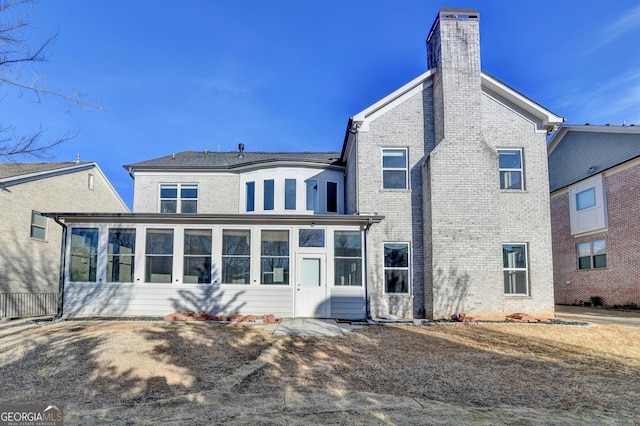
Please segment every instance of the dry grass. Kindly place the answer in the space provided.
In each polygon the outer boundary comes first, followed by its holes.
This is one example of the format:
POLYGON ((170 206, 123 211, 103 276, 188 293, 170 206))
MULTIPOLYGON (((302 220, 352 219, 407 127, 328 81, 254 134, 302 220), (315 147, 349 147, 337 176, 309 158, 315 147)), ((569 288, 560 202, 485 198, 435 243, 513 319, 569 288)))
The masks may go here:
POLYGON ((0 388, 0 402, 11 403, 61 401, 71 410, 134 406, 139 403, 210 391, 226 395, 279 393, 288 390, 322 390, 367 392, 443 402, 466 407, 524 407, 533 409, 572 410, 590 409, 605 412, 623 412, 640 416, 640 329, 616 326, 576 327, 553 325, 486 325, 429 327, 415 326, 370 326, 341 338, 277 338, 257 328, 202 323, 130 322, 67 322, 0 328, 0 376, 4 385, 0 388))
POLYGON ((246 379, 248 384, 277 387, 287 385, 296 388, 306 387, 340 389, 418 397, 461 405, 488 407, 509 406, 565 410, 585 408, 606 411, 638 412, 640 396, 640 329, 610 326, 586 327, 507 325, 484 325, 480 326, 416 327, 369 327, 342 340, 295 338, 274 362, 246 379))

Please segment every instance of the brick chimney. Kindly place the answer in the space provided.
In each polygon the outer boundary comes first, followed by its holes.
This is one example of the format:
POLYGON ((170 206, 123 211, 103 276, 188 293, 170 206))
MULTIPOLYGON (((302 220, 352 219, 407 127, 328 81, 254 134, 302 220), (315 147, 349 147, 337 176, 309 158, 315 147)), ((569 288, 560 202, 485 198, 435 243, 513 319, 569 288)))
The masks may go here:
POLYGON ((465 139, 469 137, 475 139, 480 137, 481 125, 481 78, 480 55, 479 14, 475 9, 465 8, 441 8, 434 22, 427 38, 428 67, 436 71, 433 82, 436 144, 445 138, 465 139), (459 134, 464 129, 465 135, 459 134))

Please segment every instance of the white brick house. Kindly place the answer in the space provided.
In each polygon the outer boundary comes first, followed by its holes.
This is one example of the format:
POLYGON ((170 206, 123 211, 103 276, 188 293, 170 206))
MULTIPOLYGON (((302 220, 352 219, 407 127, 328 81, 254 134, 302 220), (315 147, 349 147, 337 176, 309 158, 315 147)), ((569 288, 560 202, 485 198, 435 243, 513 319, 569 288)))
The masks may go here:
POLYGON ((546 147, 546 136, 562 119, 480 70, 479 14, 473 9, 441 9, 427 38, 428 70, 399 89, 349 119, 341 152, 303 153, 233 152, 185 152, 125 166, 135 179, 134 213, 122 215, 66 215, 65 314, 165 314, 175 310, 205 310, 217 314, 240 313, 355 318, 384 316, 442 318, 461 312, 478 318, 497 319, 518 311, 542 317, 553 317, 553 289, 546 147), (95 253, 95 270, 81 269, 83 253, 95 253))

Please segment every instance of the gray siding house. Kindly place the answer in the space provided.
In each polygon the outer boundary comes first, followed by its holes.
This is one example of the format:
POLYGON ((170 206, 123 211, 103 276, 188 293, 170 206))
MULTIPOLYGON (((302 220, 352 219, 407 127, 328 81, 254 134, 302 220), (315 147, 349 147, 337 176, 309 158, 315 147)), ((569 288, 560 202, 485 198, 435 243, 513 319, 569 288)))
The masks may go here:
POLYGON ((479 13, 472 9, 441 9, 427 37, 428 70, 384 98, 349 119, 341 152, 291 153, 248 152, 240 144, 238 152, 184 152, 124 166, 135 179, 133 214, 58 214, 67 226, 65 240, 65 314, 163 315, 176 310, 205 311, 217 314, 243 313, 346 318, 382 317, 445 318, 461 313, 478 318, 501 319, 511 313, 524 312, 541 317, 552 317, 554 312, 546 137, 563 119, 480 70, 479 13))
POLYGON ((557 304, 598 304, 639 307, 640 303, 640 223, 638 216, 640 208, 640 126, 588 125, 563 125, 553 136, 548 147, 553 243, 555 297, 557 304))

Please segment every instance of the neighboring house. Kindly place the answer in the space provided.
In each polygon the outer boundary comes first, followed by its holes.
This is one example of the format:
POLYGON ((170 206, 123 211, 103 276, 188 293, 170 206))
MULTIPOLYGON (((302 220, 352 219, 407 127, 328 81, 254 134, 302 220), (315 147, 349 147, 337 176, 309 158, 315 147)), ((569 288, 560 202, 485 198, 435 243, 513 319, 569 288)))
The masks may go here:
POLYGON ((608 305, 640 305, 640 186, 640 126, 584 125, 563 125, 553 136, 548 147, 554 263, 555 303, 565 304, 602 303, 608 305))
POLYGON ((85 212, 98 211, 129 212, 128 208, 109 182, 96 163, 79 161, 51 163, 0 163, 0 235, 1 248, 0 253, 0 317, 56 313, 60 276, 60 261, 61 227, 41 213, 51 211, 72 211, 85 212))
POLYGON ((386 317, 448 318, 457 312, 485 319, 499 319, 517 311, 548 318, 554 315, 551 239, 545 135, 563 120, 480 69, 479 14, 473 9, 441 9, 428 36, 428 71, 349 119, 341 153, 279 153, 245 152, 242 143, 238 152, 185 152, 124 166, 135 179, 133 214, 66 215, 65 314, 163 315, 175 310, 347 318, 386 317))

